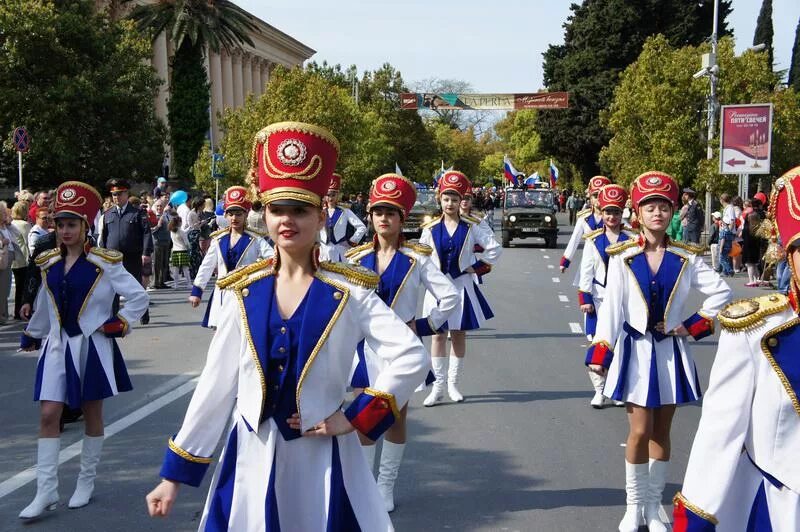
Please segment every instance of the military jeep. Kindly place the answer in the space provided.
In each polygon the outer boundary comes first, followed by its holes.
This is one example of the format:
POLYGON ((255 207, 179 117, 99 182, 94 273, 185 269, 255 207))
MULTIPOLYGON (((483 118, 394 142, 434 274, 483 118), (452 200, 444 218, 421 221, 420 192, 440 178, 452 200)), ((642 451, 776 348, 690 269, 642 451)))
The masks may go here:
POLYGON ((544 239, 546 247, 554 249, 557 245, 558 228, 554 206, 554 191, 547 189, 528 189, 508 188, 505 192, 502 221, 502 247, 507 248, 514 239, 537 238, 544 239))
POLYGON ((421 226, 441 214, 441 210, 436 198, 435 190, 431 189, 422 189, 417 191, 417 196, 416 201, 402 227, 402 232, 405 238, 419 238, 421 234, 421 226))

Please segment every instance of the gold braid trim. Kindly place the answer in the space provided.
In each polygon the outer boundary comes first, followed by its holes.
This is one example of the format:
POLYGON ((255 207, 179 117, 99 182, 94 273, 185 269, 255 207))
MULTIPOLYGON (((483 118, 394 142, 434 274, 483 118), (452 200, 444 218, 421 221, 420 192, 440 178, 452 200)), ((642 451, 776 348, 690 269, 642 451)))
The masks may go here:
POLYGON ((395 396, 391 393, 385 392, 368 387, 364 389, 364 393, 376 397, 380 398, 388 402, 391 408, 393 414, 395 418, 395 420, 399 419, 400 413, 397 407, 395 396))
POLYGON ((374 244, 371 240, 370 242, 354 247, 350 249, 345 252, 345 257, 349 259, 352 258, 361 253, 373 249, 374 244))
POLYGON ((586 217, 592 213, 593 209, 592 208, 588 208, 578 212, 576 216, 576 218, 581 218, 586 217))
POLYGON ((373 290, 377 288, 379 283, 380 277, 374 272, 363 266, 343 263, 324 261, 319 264, 321 270, 337 273, 344 276, 350 282, 359 286, 373 290))
POLYGON ((732 332, 738 332, 751 330, 763 325, 765 317, 784 311, 789 307, 789 299, 782 294, 776 293, 749 299, 741 299, 728 304, 718 315, 719 322, 725 330, 732 332))
POLYGON ((40 267, 45 266, 49 261, 57 256, 60 257, 61 251, 58 247, 50 250, 45 251, 38 255, 35 260, 35 264, 40 267))
POLYGON ((610 255, 615 255, 620 253, 625 250, 638 246, 639 244, 638 240, 625 240, 627 241, 619 242, 606 248, 606 253, 610 255))
POLYGON ((672 246, 677 247, 684 250, 696 255, 700 255, 705 252, 705 248, 702 246, 689 243, 672 240, 670 240, 668 245, 672 246))
POLYGON ((408 248, 417 253, 421 255, 428 256, 432 255, 433 249, 432 247, 426 244, 421 243, 416 240, 412 240, 404 242, 403 246, 408 248))
POLYGON ((246 279, 250 274, 264 270, 267 271, 273 268, 274 259, 271 257, 266 259, 262 259, 249 265, 238 268, 234 270, 227 275, 217 281, 217 286, 221 289, 226 289, 237 283, 246 279))
POLYGON ((605 229, 601 227, 583 235, 582 239, 586 240, 589 240, 603 233, 605 229))
POLYGON ((178 455, 182 458, 188 461, 195 463, 206 464, 210 464, 212 460, 211 456, 207 458, 194 456, 178 446, 175 443, 171 437, 168 442, 169 449, 173 452, 178 455))
POLYGON ((230 227, 225 227, 227 228, 222 228, 215 231, 210 234, 210 238, 215 238, 222 235, 226 234, 230 231, 230 227))
POLYGON ((761 340, 761 348, 763 353, 767 358, 770 364, 780 380, 788 395, 797 414, 800 415, 800 402, 791 384, 780 366, 772 355, 768 341, 778 334, 784 331, 792 328, 800 324, 800 318, 795 317, 787 322, 767 332, 761 340))
POLYGON ((116 250, 109 249, 98 247, 91 247, 90 253, 94 254, 107 262, 114 263, 120 263, 123 259, 123 254, 116 250))
POLYGON ((676 504, 679 502, 689 510, 696 515, 709 522, 715 525, 719 523, 715 516, 701 509, 687 500, 680 491, 678 492, 673 499, 673 503, 676 504))
POLYGON ((419 228, 424 229, 432 227, 438 223, 442 220, 442 215, 439 215, 428 222, 421 225, 419 228))
POLYGON ((476 224, 480 223, 481 220, 479 218, 469 215, 460 215, 461 219, 470 223, 476 224))

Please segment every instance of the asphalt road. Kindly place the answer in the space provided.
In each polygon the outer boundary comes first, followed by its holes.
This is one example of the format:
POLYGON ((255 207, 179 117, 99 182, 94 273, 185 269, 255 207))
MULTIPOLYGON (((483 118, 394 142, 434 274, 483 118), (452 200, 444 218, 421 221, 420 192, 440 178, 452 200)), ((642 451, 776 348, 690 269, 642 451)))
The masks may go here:
MULTIPOLYGON (((424 393, 415 394, 409 415, 409 442, 395 493, 397 509, 391 516, 397 531, 447 530, 464 531, 613 531, 624 512, 624 441, 628 427, 623 408, 590 409, 591 387, 583 365, 585 342, 572 281, 579 259, 565 275, 558 274, 558 261, 571 229, 563 225, 557 249, 545 249, 536 241, 521 241, 505 252, 482 288, 496 315, 487 328, 469 335, 463 383, 464 403, 423 408, 424 393)), ((54 531, 195 531, 211 474, 200 489, 183 487, 171 517, 156 521, 147 516, 143 496, 155 485, 167 438, 177 431, 191 395, 192 380, 201 371, 211 332, 198 326, 204 308, 190 309, 186 290, 152 292, 151 326, 140 327, 120 343, 136 390, 105 402, 107 437, 92 504, 80 510, 68 510, 65 504, 73 490, 79 464, 75 447, 83 431, 80 423, 68 425, 62 437, 62 455, 69 457, 59 470, 61 506, 35 523, 22 524, 16 516, 36 492, 33 472, 39 411, 32 399, 36 353, 16 353, 19 325, 0 326, 0 530, 54 531)), ((673 454, 664 501, 678 491, 700 413, 699 404, 680 408, 673 429, 673 454)), ((716 337, 691 343, 704 388, 715 352, 716 337)), ((736 297, 753 297, 762 291, 744 287, 741 275, 732 281, 736 297)))

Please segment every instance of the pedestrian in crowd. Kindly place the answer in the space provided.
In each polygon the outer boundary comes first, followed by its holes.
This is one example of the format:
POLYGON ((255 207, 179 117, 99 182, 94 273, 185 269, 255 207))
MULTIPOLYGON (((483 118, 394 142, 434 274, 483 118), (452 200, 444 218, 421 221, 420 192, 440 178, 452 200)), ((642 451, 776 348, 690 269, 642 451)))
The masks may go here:
POLYGON ((204 257, 208 250, 211 243, 211 233, 215 231, 214 224, 215 219, 214 206, 214 200, 207 196, 204 200, 203 210, 200 213, 200 246, 201 256, 204 257))
POLYGON ((156 199, 160 198, 161 196, 166 195, 167 191, 167 179, 164 177, 158 177, 156 185, 152 192, 152 196, 156 199))
POLYGON ((30 255, 30 249, 28 245, 28 236, 31 230, 32 226, 27 220, 27 215, 28 211, 27 206, 23 201, 17 201, 13 206, 11 210, 12 224, 17 231, 17 242, 12 270, 15 288, 14 301, 14 319, 19 320, 23 319, 20 314, 20 310, 24 300, 24 293, 27 280, 28 263, 30 255))
MULTIPOLYGON (((418 336, 429 336, 437 333, 458 304, 459 295, 451 281, 436 266, 431 258, 433 250, 430 246, 406 241, 402 235, 402 226, 416 200, 416 186, 405 177, 395 174, 384 174, 375 180, 371 189, 369 218, 375 231, 374 240, 347 252, 347 258, 352 262, 373 271, 380 277, 377 294, 418 336), (427 289, 437 302, 426 317, 415 319, 418 298, 427 289)), ((398 475, 406 444, 406 423, 408 404, 401 406, 399 416, 385 434, 379 464, 378 487, 388 512, 394 511, 394 485, 398 475)), ((359 343, 356 356, 357 362, 350 384, 356 395, 373 386, 387 363, 366 340, 359 343)), ((373 466, 376 449, 375 442, 362 435, 361 440, 370 470, 373 466)))
POLYGON ((492 228, 481 213, 474 211, 475 201, 472 191, 468 191, 461 199, 459 203, 459 213, 461 216, 469 218, 471 222, 475 223, 479 229, 491 235, 491 238, 494 238, 494 232, 492 228))
MULTIPOLYGON (((622 229, 622 210, 628 198, 627 190, 620 185, 608 184, 600 189, 598 197, 598 207, 602 213, 602 226, 584 236, 585 243, 581 261, 578 291, 578 302, 580 310, 584 316, 584 330, 587 338, 591 343, 596 331, 598 313, 602 310, 606 287, 609 256, 607 252, 607 247, 636 238, 634 234, 622 229)), ((587 371, 595 392, 589 405, 599 409, 612 402, 603 396, 605 376, 593 371, 587 371)), ((617 406, 626 406, 623 401, 612 401, 617 406)))
POLYGON ((566 206, 567 196, 566 191, 562 191, 559 195, 559 209, 562 213, 566 211, 566 206))
POLYGON ((577 191, 573 191, 567 200, 566 205, 569 215, 569 225, 574 226, 576 222, 577 214, 581 202, 577 196, 577 191))
POLYGON ((742 234, 745 214, 745 208, 743 200, 740 196, 737 196, 732 199, 732 203, 734 208, 735 222, 734 220, 735 229, 734 242, 737 247, 738 252, 735 252, 732 256, 732 265, 735 273, 741 273, 744 269, 741 253, 743 238, 742 234))
POLYGON ((82 408, 86 424, 82 445, 80 471, 74 492, 69 501, 69 508, 79 508, 88 504, 93 494, 95 478, 104 440, 102 412, 103 399, 133 389, 115 338, 125 336, 129 331, 128 325, 140 318, 147 309, 148 297, 138 281, 123 268, 121 253, 91 246, 88 232, 102 201, 98 192, 89 185, 71 180, 57 188, 54 208, 59 246, 42 254, 36 260, 46 281, 41 285, 36 296, 35 311, 22 336, 20 346, 25 351, 41 350, 37 367, 34 400, 40 402, 40 420, 36 472, 37 486, 35 499, 18 515, 25 520, 38 517, 46 510, 54 510, 58 503, 58 475, 60 440, 59 421, 64 407, 82 408), (126 306, 115 315, 112 308, 116 293, 126 297, 126 306))
POLYGON ((683 232, 683 236, 682 240, 690 243, 699 244, 705 215, 702 208, 696 200, 696 192, 690 188, 683 189, 683 199, 685 203, 681 211, 683 232))
POLYGON ((172 240, 170 231, 168 227, 169 221, 169 214, 165 209, 165 201, 162 199, 156 201, 153 206, 153 212, 156 216, 157 220, 151 229, 154 244, 153 257, 153 268, 154 282, 153 287, 156 289, 163 289, 168 288, 166 281, 169 274, 169 264, 170 252, 172 240))
POLYGON ((493 228, 494 223, 495 201, 491 193, 487 193, 484 198, 481 208, 482 208, 485 214, 486 221, 490 228, 493 228))
POLYGON ((366 222, 367 216, 367 207, 364 201, 364 194, 360 192, 356 195, 351 195, 351 202, 350 209, 362 222, 366 222))
POLYGON ((0 201, 0 324, 4 324, 8 319, 8 299, 9 299, 12 281, 12 271, 17 255, 21 257, 22 251, 18 248, 23 241, 21 235, 11 223, 11 216, 5 201, 0 201))
POLYGON ((681 492, 675 497, 674 522, 676 531, 711 530, 795 532, 800 529, 800 472, 796 459, 800 444, 800 420, 795 392, 796 384, 798 317, 797 295, 800 284, 800 227, 796 199, 800 193, 800 167, 795 167, 776 181, 770 203, 770 217, 785 246, 784 250, 790 264, 793 297, 771 294, 732 303, 719 314, 722 329, 698 428, 694 440, 681 492))
POLYGON ((732 277, 734 274, 733 263, 730 255, 734 240, 737 233, 737 221, 738 217, 734 206, 731 202, 731 195, 727 193, 723 193, 720 197, 720 201, 722 210, 722 216, 720 224, 720 263, 723 276, 732 277))
MULTIPOLYGON (((443 401, 445 388, 451 401, 460 402, 465 399, 458 386, 461 377, 466 350, 466 331, 480 329, 494 314, 478 287, 477 278, 490 272, 492 266, 500 257, 502 248, 488 231, 478 229, 478 225, 474 220, 460 216, 460 200, 471 192, 471 184, 466 175, 458 171, 450 170, 442 175, 439 186, 439 199, 443 214, 422 226, 420 242, 434 249, 432 257, 434 263, 456 287, 460 296, 455 310, 449 315, 446 330, 435 335, 432 339, 431 350, 433 371, 435 378, 432 390, 424 401, 424 406, 433 406, 443 401), (447 343, 448 331, 451 341, 451 347, 448 365, 447 343), (481 260, 475 257, 476 245, 481 248, 481 260)), ((426 316, 438 305, 432 293, 426 293, 423 305, 423 312, 426 316)))
MULTIPOLYGON (((152 256, 146 258, 142 256, 141 277, 141 284, 146 289, 149 287, 152 274, 152 256)), ((131 196, 129 199, 129 203, 135 208, 141 210, 146 218, 148 223, 148 227, 152 232, 152 223, 146 203, 144 203, 140 196, 131 196)))
POLYGON ((266 226, 265 213, 263 205, 259 200, 253 201, 251 209, 247 215, 246 224, 247 228, 262 235, 266 235, 266 226))
POLYGON ((677 210, 673 214, 668 228, 667 229, 667 236, 673 241, 679 242, 683 240, 684 228, 682 224, 681 215, 681 211, 677 210))
POLYGON ((51 232, 49 229, 52 223, 52 219, 50 209, 47 207, 38 207, 36 212, 34 225, 31 228, 28 234, 27 243, 31 255, 39 238, 47 235, 51 232))
POLYGON ((37 214, 39 209, 44 207, 49 209, 51 200, 51 194, 47 191, 39 191, 35 196, 35 200, 33 204, 29 207, 28 218, 30 222, 35 223, 37 214))
POLYGON ((744 286, 753 287, 761 286, 761 272, 759 268, 763 257, 766 251, 767 241, 760 236, 760 231, 761 225, 766 219, 767 214, 762 203, 761 199, 751 199, 751 208, 749 213, 745 216, 742 232, 742 260, 747 270, 748 277, 748 281, 744 286))
POLYGON ((267 225, 276 246, 276 259, 259 261, 220 281, 229 302, 210 346, 208 359, 180 430, 170 442, 160 475, 164 480, 147 496, 149 513, 166 517, 176 498, 179 482, 199 486, 221 433, 232 424, 223 457, 212 480, 208 502, 200 520, 199 530, 287 530, 313 532, 321 530, 349 530, 390 531, 392 526, 360 448, 354 429, 374 440, 391 425, 425 374, 428 355, 412 331, 377 295, 378 275, 361 268, 339 263, 317 262, 317 239, 326 222, 319 205, 332 177, 339 143, 320 127, 296 123, 281 123, 262 130, 257 137, 251 174, 268 210, 267 225), (388 363, 371 389, 365 389, 345 411, 341 409, 357 343, 364 337, 388 363), (303 147, 303 159, 297 158, 297 144, 303 147), (289 146, 276 152, 272 146, 289 146))
POLYGON ((563 255, 560 261, 560 270, 563 274, 571 263, 573 257, 583 239, 583 235, 591 232, 602 226, 602 215, 597 205, 597 199, 599 194, 599 190, 604 186, 612 182, 607 176, 595 176, 590 179, 587 187, 589 208, 580 212, 576 216, 577 220, 571 236, 567 244, 563 255))
POLYGON ((358 245, 366 234, 366 227, 363 221, 349 209, 338 205, 341 186, 341 175, 333 173, 326 198, 327 206, 326 210, 327 218, 325 228, 320 234, 321 241, 326 247, 328 259, 335 262, 345 261, 344 253, 353 246, 358 245))
POLYGON ((721 273, 720 256, 720 227, 722 214, 718 211, 714 211, 711 216, 711 225, 709 233, 709 243, 712 269, 718 273, 721 273))
POLYGON ((192 282, 189 274, 190 262, 189 253, 190 243, 186 232, 182 227, 183 223, 181 217, 177 215, 170 218, 168 225, 171 241, 170 270, 173 281, 173 289, 178 290, 181 286, 181 279, 185 280, 185 287, 190 287, 192 282))
POLYGON ((704 261, 698 246, 670 241, 665 232, 679 201, 679 187, 672 176, 652 170, 634 179, 631 191, 633 205, 639 216, 642 232, 638 239, 620 243, 607 249, 610 256, 604 303, 598 318, 597 331, 587 352, 586 363, 590 369, 607 378, 604 395, 612 399, 626 402, 630 429, 625 447, 627 510, 619 526, 620 532, 637 532, 642 517, 651 532, 667 530, 660 512, 671 446, 670 433, 676 405, 697 401, 701 395, 694 362, 688 348, 685 337, 690 335, 697 340, 712 334, 714 317, 730 299, 731 289, 704 261), (699 311, 685 319, 684 309, 695 289, 706 296, 699 311))
POLYGON ((191 216, 190 218, 191 206, 190 205, 191 197, 183 191, 178 191, 170 197, 170 201, 175 208, 178 217, 180 217, 182 221, 181 229, 186 232, 188 232, 190 228, 191 216), (181 202, 182 196, 179 192, 186 196, 181 202))
MULTIPOLYGON (((247 229, 247 214, 252 204, 247 200, 247 188, 240 186, 235 186, 227 189, 224 193, 225 218, 230 222, 228 227, 213 233, 210 246, 194 279, 189 301, 192 307, 197 307, 200 303, 205 287, 215 271, 219 280, 237 268, 251 264, 259 259, 268 258, 273 255, 272 249, 261 235, 247 229)), ((222 297, 215 287, 209 299, 208 306, 202 322, 202 327, 216 327, 222 307, 222 297)))
MULTIPOLYGON (((112 178, 106 182, 106 186, 112 198, 113 206, 106 211, 102 218, 102 229, 99 239, 99 246, 110 249, 120 251, 123 257, 123 266, 140 284, 142 280, 142 266, 144 261, 151 261, 153 249, 153 241, 149 222, 146 214, 140 209, 130 204, 130 184, 126 179, 112 178)), ((142 325, 149 324, 149 312, 145 311, 142 317, 142 325)), ((113 310, 117 311, 119 303, 118 299, 113 310)))
POLYGON ((187 215, 189 219, 188 223, 183 224, 189 243, 190 277, 195 278, 203 258, 200 245, 201 229, 203 222, 201 216, 205 203, 204 199, 200 197, 195 197, 191 202, 191 209, 187 215))

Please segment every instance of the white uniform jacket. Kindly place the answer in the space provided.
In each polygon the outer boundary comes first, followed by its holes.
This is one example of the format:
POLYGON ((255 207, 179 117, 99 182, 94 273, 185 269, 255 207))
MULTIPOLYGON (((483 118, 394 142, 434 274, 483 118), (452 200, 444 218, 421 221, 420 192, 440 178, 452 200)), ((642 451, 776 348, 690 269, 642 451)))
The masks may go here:
MULTIPOLYGON (((230 227, 214 232, 211 236, 211 242, 194 279, 191 296, 202 297, 203 291, 215 271, 217 271, 217 277, 222 278, 229 273, 226 261, 226 257, 230 249, 230 227)), ((236 268, 251 264, 260 259, 270 258, 274 253, 272 248, 263 236, 253 231, 245 230, 237 245, 244 248, 239 254, 236 268)), ((215 288, 209 301, 206 315, 203 321, 203 326, 215 327, 222 307, 222 302, 219 291, 215 288)))
MULTIPOLYGON (((348 398, 349 374, 358 342, 364 337, 388 363, 373 385, 356 399, 345 413, 358 430, 375 440, 399 415, 398 406, 406 403, 419 383, 424 380, 428 367, 428 357, 423 345, 410 329, 375 293, 378 279, 375 273, 357 266, 322 261, 306 296, 308 300, 299 337, 297 372, 296 407, 301 419, 301 431, 305 432, 335 413, 348 398)), ((267 317, 275 288, 275 278, 272 259, 266 259, 240 269, 220 281, 219 286, 227 290, 219 323, 209 348, 207 360, 180 430, 170 442, 161 476, 195 485, 199 484, 219 439, 235 408, 237 422, 240 418, 255 431, 262 423, 261 416, 270 393, 263 364, 270 341, 267 317)))
MULTIPOLYGON (((498 261, 502 251, 500 244, 494 239, 493 234, 481 228, 479 223, 473 218, 461 216, 461 220, 468 224, 468 231, 459 255, 458 266, 463 273, 468 267, 473 267, 478 275, 488 273, 493 265, 498 261), (482 249, 480 260, 476 255, 476 244, 482 249)), ((442 221, 444 217, 440 216, 424 225, 419 242, 431 247, 433 251, 431 258, 436 267, 442 269, 433 234, 432 228, 442 221)))
POLYGON ((320 232, 320 242, 329 249, 329 260, 334 261, 345 261, 345 252, 349 250, 352 246, 359 244, 366 233, 367 229, 363 222, 350 209, 339 206, 337 206, 332 216, 329 216, 325 226, 320 232))
POLYGON ((577 214, 577 220, 560 262, 560 266, 567 269, 570 265, 575 253, 583 239, 584 235, 596 230, 602 226, 602 218, 598 215, 594 214, 592 209, 587 209, 577 214))
MULTIPOLYGON (((610 246, 603 227, 585 235, 584 249, 581 260, 579 283, 578 287, 580 304, 591 304, 598 306, 602 302, 606 288, 607 264, 609 257, 605 249, 610 246)), ((634 233, 622 230, 619 236, 618 242, 639 238, 634 233)))
POLYGON ((702 410, 702 415, 694 441, 682 489, 675 499, 675 530, 697 531, 715 530, 753 530, 795 531, 800 529, 800 406, 797 395, 800 390, 800 359, 797 355, 800 342, 800 319, 783 294, 772 294, 733 303, 721 312, 719 318, 723 327, 702 410), (755 528, 748 528, 748 522, 756 524, 755 528))

